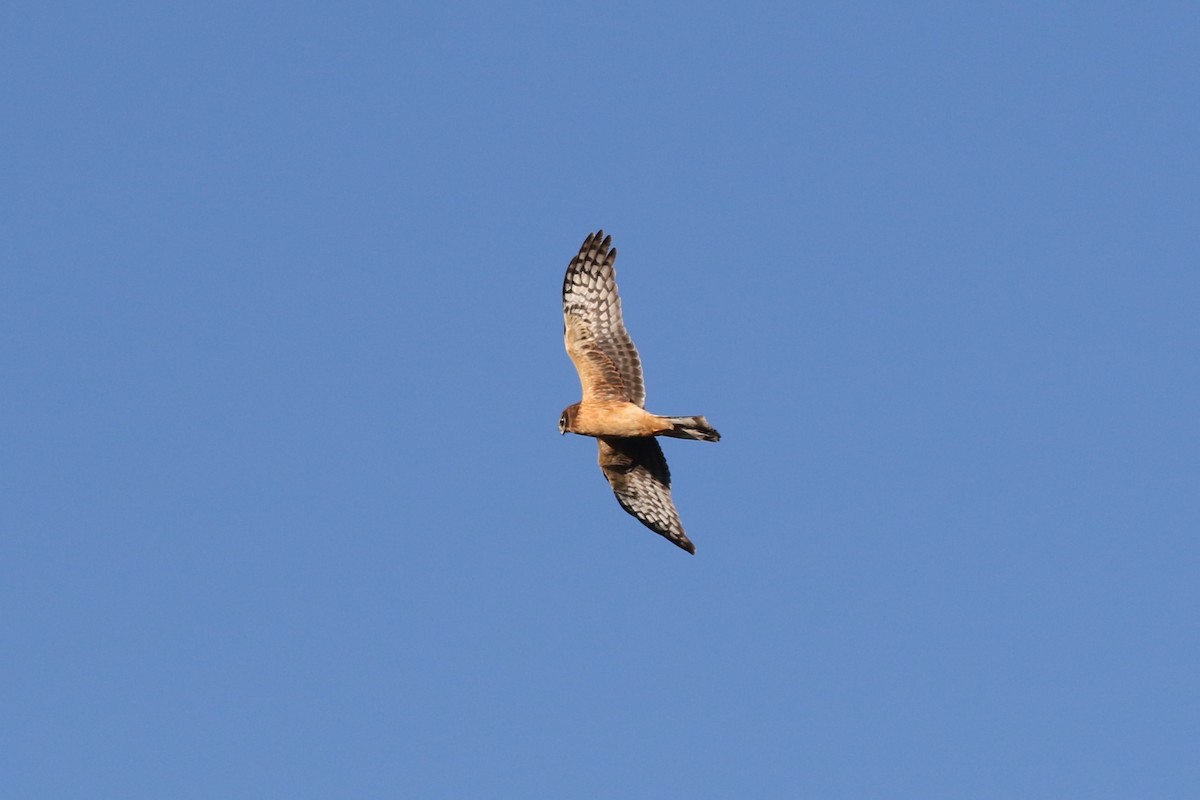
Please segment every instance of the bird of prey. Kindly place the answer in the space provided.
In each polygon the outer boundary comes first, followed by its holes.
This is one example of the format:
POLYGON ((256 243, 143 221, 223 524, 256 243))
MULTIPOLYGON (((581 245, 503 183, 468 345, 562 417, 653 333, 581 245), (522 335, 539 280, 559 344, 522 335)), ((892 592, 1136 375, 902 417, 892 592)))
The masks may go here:
POLYGON ((567 268, 563 284, 563 305, 566 349, 577 370, 582 388, 582 400, 564 409, 559 421, 559 431, 595 437, 598 441, 600 467, 622 507, 652 530, 694 555, 696 549, 685 533, 670 494, 670 472, 656 436, 662 436, 718 442, 720 437, 703 416, 657 416, 646 411, 643 373, 639 355, 623 323, 614 267, 617 250, 611 247, 611 238, 601 230, 589 235, 567 268))

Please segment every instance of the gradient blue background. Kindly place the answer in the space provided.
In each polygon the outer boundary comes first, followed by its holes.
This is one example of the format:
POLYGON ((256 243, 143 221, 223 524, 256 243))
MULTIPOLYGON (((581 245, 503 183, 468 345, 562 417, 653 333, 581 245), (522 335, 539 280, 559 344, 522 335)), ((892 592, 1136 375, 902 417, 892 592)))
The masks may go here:
POLYGON ((733 4, 49 3, 4 10, 0 27, 0 298, 2 535, 0 539, 0 793, 7 798, 645 797, 1192 798, 1200 785, 1200 14, 1193 3, 957 4, 733 4), (677 503, 699 554, 690 558, 622 513, 597 469, 593 441, 556 435, 557 416, 580 392, 561 340, 560 277, 586 233, 600 226, 614 234, 627 322, 647 366, 649 407, 663 413, 705 413, 725 437, 720 444, 667 441, 677 503))

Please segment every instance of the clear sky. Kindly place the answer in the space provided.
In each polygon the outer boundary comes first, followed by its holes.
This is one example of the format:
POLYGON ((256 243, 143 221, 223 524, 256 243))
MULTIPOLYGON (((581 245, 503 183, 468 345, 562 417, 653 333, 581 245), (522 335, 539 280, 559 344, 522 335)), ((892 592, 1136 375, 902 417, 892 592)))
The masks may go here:
POLYGON ((1194 798, 1200 778, 1200 15, 1194 3, 746 4, 46 3, 6 9, 0 29, 0 752, 0 794, 7 798, 519 797, 1194 798), (601 226, 614 236, 626 320, 645 362, 651 411, 708 415, 722 442, 666 441, 677 503, 698 554, 691 558, 623 513, 597 468, 593 441, 556 433, 558 415, 580 392, 562 344, 561 275, 585 235, 601 226))

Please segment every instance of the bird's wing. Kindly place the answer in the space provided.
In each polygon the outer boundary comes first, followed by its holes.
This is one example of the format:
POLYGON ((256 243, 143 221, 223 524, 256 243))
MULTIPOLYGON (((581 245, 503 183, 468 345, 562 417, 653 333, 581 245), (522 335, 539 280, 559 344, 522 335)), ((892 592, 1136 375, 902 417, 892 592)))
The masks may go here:
POLYGON ((611 247, 611 239, 602 230, 589 235, 566 270, 563 286, 563 302, 566 349, 579 374, 584 401, 605 400, 623 400, 644 407, 645 393, 643 374, 639 355, 624 325, 613 265, 617 250, 611 247))
POLYGON ((695 554, 695 547, 685 534, 670 493, 670 474, 667 463, 657 440, 652 437, 626 438, 607 438, 599 438, 599 463, 621 506, 649 528, 683 549, 695 554))

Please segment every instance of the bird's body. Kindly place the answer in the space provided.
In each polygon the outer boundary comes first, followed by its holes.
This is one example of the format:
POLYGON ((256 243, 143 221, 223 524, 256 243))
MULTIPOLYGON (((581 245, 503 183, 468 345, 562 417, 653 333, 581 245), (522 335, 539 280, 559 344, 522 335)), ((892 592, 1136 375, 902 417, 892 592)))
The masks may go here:
POLYGON ((703 417, 663 417, 646 412, 643 408, 627 401, 598 400, 591 402, 580 402, 569 407, 563 412, 568 418, 567 432, 596 437, 629 437, 664 436, 719 441, 719 434, 709 426, 703 417))
POLYGON ((568 432, 595 437, 628 437, 653 436, 665 430, 666 426, 654 415, 647 412, 642 408, 627 401, 598 400, 590 402, 581 402, 570 407, 574 413, 568 412, 568 432))
POLYGON ((560 434, 569 432, 598 438, 600 467, 622 507, 644 524, 692 554, 696 550, 684 532, 670 494, 670 473, 656 435, 718 442, 720 437, 703 416, 675 417, 659 416, 646 412, 644 380, 638 352, 624 326, 613 266, 617 250, 610 248, 611 240, 602 231, 589 235, 568 268, 562 285, 566 349, 580 376, 582 400, 566 408, 559 420, 560 434))

